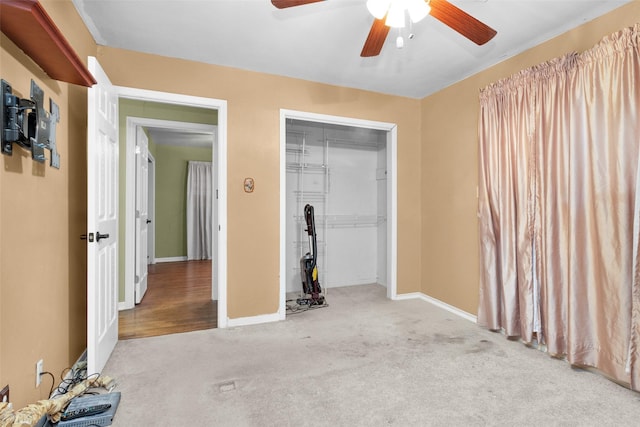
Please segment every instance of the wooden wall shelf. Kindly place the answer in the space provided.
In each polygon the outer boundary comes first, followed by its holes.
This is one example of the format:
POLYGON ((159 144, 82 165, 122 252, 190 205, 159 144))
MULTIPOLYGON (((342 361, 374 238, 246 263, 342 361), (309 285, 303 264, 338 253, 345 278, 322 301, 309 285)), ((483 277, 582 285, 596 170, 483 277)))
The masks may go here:
POLYGON ((0 0, 0 29, 21 49, 30 57, 53 79, 89 87, 97 82, 41 5, 38 0, 0 0))

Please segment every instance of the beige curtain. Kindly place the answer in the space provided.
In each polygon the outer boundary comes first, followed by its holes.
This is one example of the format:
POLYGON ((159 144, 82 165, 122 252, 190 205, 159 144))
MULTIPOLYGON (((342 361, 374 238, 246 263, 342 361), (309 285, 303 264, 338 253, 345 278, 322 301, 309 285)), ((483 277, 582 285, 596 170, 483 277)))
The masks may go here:
POLYGON ((551 354, 565 356, 572 364, 594 366, 617 380, 629 382, 635 390, 640 390, 640 179, 640 24, 605 38, 593 48, 581 54, 570 54, 524 71, 482 89, 480 97, 479 216, 481 266, 479 323, 493 330, 504 330, 507 335, 544 343, 551 354))

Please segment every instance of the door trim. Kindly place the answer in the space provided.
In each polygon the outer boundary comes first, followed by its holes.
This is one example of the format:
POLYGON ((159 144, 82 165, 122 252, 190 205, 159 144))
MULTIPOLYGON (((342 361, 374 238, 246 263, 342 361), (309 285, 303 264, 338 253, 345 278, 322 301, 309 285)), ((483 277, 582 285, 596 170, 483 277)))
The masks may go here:
MULTIPOLYGON (((200 126, 208 126, 215 134, 213 151, 216 170, 214 177, 214 185, 218 192, 218 199, 214 201, 214 211, 217 216, 219 228, 214 226, 214 240, 217 244, 214 251, 216 264, 215 275, 212 275, 212 298, 218 300, 218 328, 224 328, 228 326, 227 305, 227 100, 222 100, 146 90, 126 87, 116 86, 118 97, 131 99, 212 109, 217 110, 218 122, 217 126, 188 123, 190 129, 200 126)), ((129 132, 135 132, 135 126, 129 127, 129 120, 127 120, 126 176, 131 177, 130 163, 133 168, 133 151, 136 147, 130 147, 129 132)), ((125 203, 127 216, 134 210, 133 205, 135 194, 131 185, 126 185, 125 203)), ((124 302, 119 303, 119 309, 133 308, 133 292, 127 292, 124 302)), ((132 275, 133 263, 131 257, 125 256, 125 264, 131 264, 131 270, 125 269, 125 280, 133 279, 132 275)), ((127 221, 125 227, 127 245, 133 233, 133 226, 132 221, 127 221)), ((140 123, 150 123, 151 119, 134 118, 140 123)), ((134 246, 125 246, 125 254, 129 254, 134 246)), ((180 124, 184 126, 184 122, 170 122, 178 125, 171 128, 179 128, 180 124)))
MULTIPOLYGON (((144 131, 144 127, 135 126, 135 155, 133 156, 134 170, 134 218, 133 217, 134 228, 133 239, 135 243, 133 250, 134 257, 134 300, 136 304, 140 303, 147 291, 148 265, 148 223, 143 223, 142 216, 138 217, 140 205, 146 205, 146 211, 145 220, 148 220, 149 210, 149 188, 148 179, 149 137, 144 131), (144 180, 146 180, 146 200, 139 199, 138 190, 145 187, 143 187, 144 180), (146 140, 146 151, 142 157, 138 159, 138 154, 143 154, 139 150, 141 139, 146 140), (143 230, 147 238, 144 250, 137 247, 141 242, 138 238, 142 238, 143 230), (143 254, 147 254, 144 264, 144 268, 141 268, 142 260, 140 259, 143 254), (144 169, 146 172, 146 177, 142 178, 142 183, 139 175, 144 169), (143 269, 147 270, 144 272, 140 271, 143 269), (146 163, 144 165, 143 158, 146 163), (140 278, 136 272, 140 274, 140 278)), ((128 137, 125 145, 128 146, 128 137)))
MULTIPOLYGON (((125 236, 124 240, 125 256, 124 268, 125 290, 125 301, 118 304, 120 310, 135 308, 135 257, 127 256, 127 254, 135 254, 135 170, 136 166, 135 161, 136 133, 138 127, 151 127, 198 132, 212 134, 212 149, 216 141, 217 126, 204 124, 129 116, 126 119, 126 144, 125 153, 126 173, 125 180, 127 184, 125 188, 125 236), (129 184, 133 176, 133 185, 129 184)), ((212 160, 215 170, 217 166, 214 158, 212 160)))
POLYGON ((387 131, 387 222, 388 226, 387 231, 387 297, 393 300, 397 298, 397 124, 381 122, 292 110, 280 109, 280 116, 280 249, 280 299, 278 315, 281 319, 285 319, 286 315, 286 211, 286 119, 292 119, 372 129, 387 131))
POLYGON ((148 210, 149 214, 148 219, 152 221, 152 226, 148 230, 148 264, 156 264, 155 249, 155 177, 155 158, 149 151, 148 155, 149 169, 149 203, 148 210))

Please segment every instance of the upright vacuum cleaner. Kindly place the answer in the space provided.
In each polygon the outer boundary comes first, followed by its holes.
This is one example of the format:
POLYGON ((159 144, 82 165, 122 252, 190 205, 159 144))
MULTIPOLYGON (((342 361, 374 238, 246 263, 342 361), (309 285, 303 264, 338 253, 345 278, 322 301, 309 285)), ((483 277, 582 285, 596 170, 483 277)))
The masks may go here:
POLYGON ((308 204, 304 207, 304 212, 310 244, 310 248, 311 252, 307 252, 300 260, 301 271, 303 291, 308 297, 300 298, 296 301, 300 305, 324 305, 325 301, 324 296, 320 295, 322 291, 318 280, 317 257, 317 241, 314 216, 314 209, 312 205, 308 204))

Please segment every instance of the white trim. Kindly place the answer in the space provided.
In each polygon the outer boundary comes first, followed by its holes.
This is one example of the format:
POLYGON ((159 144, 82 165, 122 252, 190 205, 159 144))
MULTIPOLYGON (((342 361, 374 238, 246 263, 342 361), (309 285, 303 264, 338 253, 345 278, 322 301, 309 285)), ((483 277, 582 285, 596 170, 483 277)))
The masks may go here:
POLYGON ((415 292, 409 293, 396 295, 393 299, 397 301, 415 299, 420 299, 424 301, 432 304, 440 308, 450 312, 464 319, 472 322, 477 324, 477 316, 467 312, 449 304, 435 298, 429 296, 421 292, 415 292))
POLYGON ((160 263, 177 262, 182 262, 187 261, 187 257, 185 256, 179 256, 175 257, 166 257, 156 258, 156 263, 160 263))
POLYGON ((474 323, 477 323, 477 316, 473 315, 472 314, 458 308, 442 301, 422 293, 422 299, 430 303, 443 309, 459 316, 474 323))
POLYGON ((261 315, 248 317, 228 319, 227 327, 231 327, 246 326, 266 323, 279 321, 282 320, 279 313, 272 313, 274 314, 261 315))
MULTIPOLYGON (((159 128, 183 131, 189 131, 203 133, 210 133, 213 135, 216 131, 217 125, 203 124, 187 122, 158 119, 131 116, 127 116, 127 129, 129 126, 130 119, 132 124, 140 126, 159 128)), ((213 142, 213 136, 211 142, 213 142)))
POLYGON ((227 101, 210 98, 201 97, 165 92, 118 86, 113 86, 117 89, 119 98, 123 98, 154 102, 159 102, 169 104, 185 105, 202 108, 212 108, 210 109, 226 108, 227 101))
POLYGON ((151 222, 151 227, 148 227, 148 264, 156 264, 155 251, 155 191, 156 185, 155 181, 156 175, 155 169, 156 163, 155 159, 151 152, 148 152, 148 156, 149 168, 148 173, 149 177, 148 184, 149 184, 148 193, 149 204, 148 209, 148 218, 151 222))
POLYGON ((388 201, 387 222, 390 226, 387 229, 387 255, 388 259, 387 278, 388 287, 387 288, 387 298, 394 299, 397 295, 397 257, 398 249, 397 238, 398 234, 397 219, 398 204, 397 201, 397 163, 397 126, 394 125, 389 131, 387 142, 387 189, 388 201))
POLYGON ((302 120, 331 124, 356 127, 379 130, 389 131, 397 126, 392 123, 374 121, 362 119, 313 113, 308 112, 284 109, 280 109, 281 117, 285 116, 286 118, 302 120))
POLYGON ((414 292, 412 293, 408 293, 400 294, 396 295, 393 299, 394 301, 398 301, 416 299, 422 299, 425 295, 420 292, 414 292))
POLYGON ((280 256, 279 270, 280 276, 280 300, 278 313, 280 321, 286 317, 286 171, 286 119, 295 119, 347 126, 388 131, 387 146, 387 167, 390 172, 388 175, 387 190, 389 202, 387 224, 391 224, 387 230, 387 297, 391 299, 395 298, 397 294, 397 124, 381 122, 305 112, 285 109, 280 109, 280 116, 280 256))
MULTIPOLYGON (((218 328, 227 327, 227 199, 227 101, 215 99, 125 87, 116 87, 119 98, 133 99, 213 109, 217 110, 218 119, 217 130, 217 138, 214 138, 214 152, 217 151, 217 158, 213 160, 217 163, 217 171, 215 179, 217 183, 218 199, 214 200, 214 209, 217 213, 218 227, 214 227, 217 259, 215 275, 212 275, 212 289, 217 286, 218 308, 218 328)), ((159 258, 155 262, 161 262, 159 258)))
POLYGON ((279 305, 278 312, 280 321, 286 318, 286 250, 286 201, 287 197, 286 192, 286 118, 285 110, 280 109, 280 146, 279 151, 280 171, 280 185, 279 192, 280 196, 279 205, 280 212, 279 217, 280 242, 279 249, 279 305))
POLYGON ((135 155, 129 155, 130 152, 135 152, 136 136, 136 126, 129 126, 129 119, 125 127, 126 140, 125 145, 125 194, 124 209, 125 213, 123 218, 125 226, 124 253, 124 294, 125 298, 124 303, 118 303, 124 305, 124 309, 131 309, 135 307, 135 288, 134 284, 135 268, 135 202, 136 184, 128 185, 128 178, 132 176, 135 181, 135 155))
POLYGON ((215 253, 215 257, 219 265, 217 272, 217 283, 213 284, 212 289, 217 295, 212 296, 218 300, 218 304, 217 308, 218 312, 217 328, 225 328, 228 326, 227 289, 227 104, 225 100, 224 103, 218 110, 218 123, 217 142, 214 148, 214 155, 217 155, 218 161, 216 165, 218 169, 215 179, 217 180, 216 190, 218 194, 214 202, 217 203, 218 227, 214 227, 214 233, 217 233, 217 238, 213 240, 218 242, 215 253))
MULTIPOLYGON (((177 121, 148 118, 143 117, 127 116, 125 128, 126 129, 125 154, 126 171, 125 180, 133 179, 135 184, 136 168, 136 159, 135 154, 138 127, 149 127, 208 133, 212 135, 211 143, 212 149, 215 144, 216 125, 211 125, 177 121)), ((135 257, 126 255, 135 253, 135 185, 125 185, 125 237, 124 242, 125 252, 125 261, 124 286, 125 297, 124 306, 126 310, 135 307, 135 257)), ((156 263, 167 262, 184 261, 187 259, 175 259, 180 257, 161 259, 155 259, 155 252, 154 257, 156 263)))

